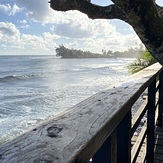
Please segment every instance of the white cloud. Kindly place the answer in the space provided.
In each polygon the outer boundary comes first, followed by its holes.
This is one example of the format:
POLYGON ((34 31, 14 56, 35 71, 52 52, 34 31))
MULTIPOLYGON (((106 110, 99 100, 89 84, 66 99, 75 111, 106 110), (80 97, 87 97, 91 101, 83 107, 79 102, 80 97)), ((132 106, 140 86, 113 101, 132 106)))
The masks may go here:
POLYGON ((23 10, 20 8, 15 4, 14 4, 11 11, 11 15, 14 15, 19 12, 23 10))
POLYGON ((25 9, 24 11, 28 19, 35 21, 37 21, 46 24, 50 23, 50 24, 54 23, 58 23, 59 24, 69 22, 69 19, 76 20, 83 18, 83 15, 86 17, 88 17, 87 16, 81 13, 76 11, 63 12, 55 11, 50 8, 50 4, 48 2, 49 0, 42 1, 38 0, 15 0, 15 1, 17 5, 18 6, 25 9))
POLYGON ((51 31, 55 33, 57 35, 70 38, 78 38, 78 39, 82 38, 86 38, 92 36, 92 32, 88 29, 86 29, 82 28, 82 25, 80 24, 76 24, 73 22, 67 22, 69 23, 61 24, 63 23, 59 24, 56 24, 51 27, 51 31))
POLYGON ((20 32, 19 31, 14 24, 10 23, 2 22, 0 22, 0 40, 9 42, 13 42, 17 41, 20 36, 20 32))
POLYGON ((12 16, 16 14, 17 13, 22 11, 21 7, 20 9, 15 3, 12 7, 10 4, 3 5, 5 4, 0 4, 0 11, 4 13, 9 15, 9 16, 13 15, 12 16))
MULTIPOLYGON (((107 48, 111 48, 111 50, 119 50, 114 46, 118 46, 120 50, 125 50, 130 46, 131 46, 131 38, 133 38, 134 42, 141 42, 138 38, 135 33, 129 34, 123 34, 117 31, 116 27, 110 23, 109 22, 108 20, 94 20, 90 19, 84 14, 80 12, 76 11, 61 12, 55 11, 51 9, 49 3, 48 5, 48 0, 46 1, 32 0, 27 1, 25 0, 16 0, 18 6, 19 5, 27 9, 27 13, 26 13, 28 17, 29 18, 34 21, 39 21, 44 24, 45 27, 47 23, 48 24, 52 24, 51 28, 50 28, 53 33, 54 34, 60 36, 64 41, 60 44, 69 44, 69 43, 65 41, 68 41, 75 45, 79 45, 78 47, 82 46, 82 44, 83 44, 85 49, 90 49, 91 45, 93 47, 92 49, 94 50, 98 48, 98 51, 101 51, 101 46, 105 49, 107 48), (84 40, 85 43, 80 42, 82 41, 80 40, 84 40), (108 46, 106 47, 104 48, 104 46, 108 46)), ((128 26, 129 30, 132 27, 128 26)), ((133 44, 132 44, 133 47, 135 45, 133 44)))
POLYGON ((116 30, 114 26, 110 24, 107 20, 95 20, 89 19, 86 15, 81 13, 77 11, 70 11, 65 13, 59 12, 54 12, 52 17, 52 14, 51 16, 52 18, 50 22, 54 24, 51 29, 54 33, 59 35, 71 38, 87 38, 92 37, 97 35, 99 36, 104 34, 107 29, 107 33, 105 34, 111 33, 116 30))
POLYGON ((7 14, 8 13, 10 13, 8 12, 12 9, 11 8, 10 4, 5 4, 7 5, 0 4, 0 11, 7 14))
MULTIPOLYGON (((0 40, 4 46, 9 42, 15 42, 11 45, 9 44, 10 47, 19 51, 29 52, 40 52, 45 53, 48 51, 54 53, 54 48, 58 45, 62 44, 70 48, 74 48, 84 50, 88 50, 94 52, 101 52, 101 48, 102 49, 117 51, 122 51, 126 50, 130 47, 136 46, 135 43, 139 43, 140 41, 136 34, 132 33, 123 34, 117 31, 117 26, 113 25, 107 20, 93 20, 89 19, 86 15, 76 11, 63 12, 59 12, 52 10, 49 6, 48 1, 32 0, 15 0, 16 4, 12 8, 9 4, 7 5, 0 5, 0 12, 3 7, 3 12, 8 13, 17 14, 18 10, 23 8, 27 18, 31 20, 30 25, 32 25, 32 21, 40 23, 40 28, 46 29, 44 33, 40 33, 40 36, 32 35, 28 34, 21 34, 19 30, 12 24, 9 25, 13 27, 9 27, 6 22, 0 30, 0 40), (17 30, 17 34, 13 33, 13 36, 12 34, 14 27, 16 32, 17 30), (8 28, 8 34, 4 34, 4 31, 7 31, 8 28), (52 32, 47 32, 48 31, 47 26, 51 31, 52 32), (11 35, 12 35, 12 39, 10 40, 11 35), (14 39, 16 41, 10 41, 14 39), (44 26, 42 28, 41 24, 44 26), (6 41, 6 43, 3 42, 6 41)), ((23 28, 30 29, 28 24, 28 20, 24 20, 19 21, 20 25, 19 29, 23 28)), ((128 30, 132 27, 128 26, 128 30)))
POLYGON ((33 0, 15 0, 15 1, 17 5, 26 9, 26 16, 30 19, 34 21, 44 21, 44 19, 45 19, 48 12, 48 6, 49 8, 48 0, 47 1, 33 0))
POLYGON ((28 23, 27 20, 24 19, 18 22, 21 24, 19 28, 24 29, 29 29, 31 27, 26 23, 28 23))
POLYGON ((43 37, 48 43, 51 42, 55 42, 55 40, 60 38, 60 37, 54 34, 52 34, 49 32, 45 32, 43 33, 43 37))
POLYGON ((27 53, 30 54, 54 54, 54 50, 57 45, 55 41, 55 40, 59 37, 55 35, 48 32, 43 33, 43 37, 39 36, 27 34, 21 34, 14 24, 10 23, 2 22, 0 22, 0 53, 6 53, 27 54, 27 53))
MULTIPOLYGON (((137 45, 134 43, 138 43, 141 41, 140 40, 134 32, 128 32, 128 34, 123 34, 119 32, 117 32, 117 28, 116 26, 111 24, 110 21, 106 20, 92 20, 90 19, 85 15, 79 12, 75 11, 71 11, 64 13, 59 12, 58 11, 57 16, 55 15, 55 11, 53 16, 52 17, 51 22, 55 22, 51 29, 54 34, 59 35, 62 39, 63 42, 60 44, 63 44, 70 48, 75 48, 85 50, 89 50, 95 52, 101 52, 101 49, 104 49, 116 51, 122 51, 126 50, 130 47, 133 47, 137 45), (55 16, 58 18, 55 19, 55 16)), ((128 29, 131 30, 131 26, 128 26, 128 29)))
POLYGON ((19 27, 22 29, 29 29, 31 27, 28 25, 23 25, 19 27))
MULTIPOLYGON (((53 33, 62 37, 63 42, 60 43, 63 44, 67 45, 67 47, 72 48, 76 48, 84 50, 84 49, 89 50, 95 52, 101 52, 101 49, 106 49, 116 51, 122 51, 126 50, 130 47, 133 47, 137 45, 134 43, 140 43, 140 40, 135 33, 128 24, 128 30, 129 31, 124 34, 121 33, 123 32, 119 32, 118 33, 117 28, 121 28, 110 23, 110 21, 106 20, 94 20, 90 19, 84 14, 77 11, 62 12, 58 12, 53 10, 49 10, 49 15, 47 15, 45 21, 44 19, 44 23, 53 23, 51 29, 53 33)), ((126 25, 124 30, 127 30, 126 25)))
POLYGON ((25 24, 27 23, 27 20, 23 19, 25 20, 21 20, 20 23, 25 24))

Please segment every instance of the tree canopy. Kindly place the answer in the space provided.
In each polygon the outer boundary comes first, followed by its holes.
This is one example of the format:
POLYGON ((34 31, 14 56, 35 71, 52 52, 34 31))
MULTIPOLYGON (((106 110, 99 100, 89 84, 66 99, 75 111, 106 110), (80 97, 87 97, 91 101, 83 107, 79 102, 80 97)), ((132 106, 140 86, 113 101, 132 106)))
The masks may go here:
POLYGON ((140 56, 143 52, 140 46, 139 50, 138 48, 130 48, 126 51, 122 52, 116 51, 114 52, 110 50, 106 51, 107 50, 102 49, 102 53, 93 53, 89 51, 85 51, 73 49, 66 48, 64 45, 60 45, 60 46, 56 48, 56 56, 58 56, 62 58, 119 58, 117 57, 122 58, 135 58, 140 56))
POLYGON ((77 10, 88 15, 89 18, 94 19, 119 19, 126 22, 131 25, 141 40, 148 50, 157 61, 163 65, 163 7, 160 6, 155 3, 155 0, 112 0, 113 4, 106 6, 101 6, 94 4, 89 0, 50 0, 50 5, 52 9, 59 11, 77 10))

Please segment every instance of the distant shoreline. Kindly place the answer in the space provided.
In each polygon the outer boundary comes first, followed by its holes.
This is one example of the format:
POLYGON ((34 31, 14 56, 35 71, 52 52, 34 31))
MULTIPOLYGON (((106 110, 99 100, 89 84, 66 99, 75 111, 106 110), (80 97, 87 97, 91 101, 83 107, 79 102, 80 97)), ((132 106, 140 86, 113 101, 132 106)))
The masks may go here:
POLYGON ((68 59, 97 59, 101 58, 102 60, 102 58, 107 59, 119 59, 117 58, 122 59, 124 58, 125 59, 129 58, 130 60, 130 58, 133 59, 137 57, 57 57, 55 58, 68 59))
POLYGON ((94 53, 89 51, 85 51, 73 49, 66 48, 64 45, 60 45, 57 49, 56 47, 56 55, 57 57, 66 58, 137 58, 142 53, 141 49, 132 49, 134 48, 128 49, 128 51, 121 52, 117 51, 114 52, 110 50, 107 51, 102 49, 102 53, 94 53))

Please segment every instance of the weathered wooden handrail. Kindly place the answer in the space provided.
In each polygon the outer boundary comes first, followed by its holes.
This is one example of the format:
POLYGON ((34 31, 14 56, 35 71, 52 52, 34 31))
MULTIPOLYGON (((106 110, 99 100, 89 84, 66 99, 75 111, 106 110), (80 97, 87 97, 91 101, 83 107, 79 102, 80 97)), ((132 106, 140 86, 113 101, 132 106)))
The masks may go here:
MULTIPOLYGON (((135 159, 131 154, 131 148, 133 150, 134 146, 131 147, 131 138, 136 127, 133 129, 134 124, 131 124, 131 109, 133 105, 146 88, 148 88, 148 104, 145 108, 149 110, 148 117, 152 117, 154 119, 154 114, 153 107, 155 107, 155 96, 156 90, 155 86, 156 79, 162 70, 161 66, 159 64, 155 64, 133 75, 120 85, 118 87, 100 92, 81 102, 65 112, 47 121, 15 139, 0 146, 0 162, 3 163, 88 163, 91 157, 93 163, 105 163, 112 162, 128 163, 135 159)), ((138 134, 142 137, 140 145, 144 140, 146 132, 147 134, 147 142, 153 140, 154 120, 148 121, 147 119, 147 129, 142 130, 145 134, 138 134)), ((147 154, 145 157, 146 160, 153 150, 153 144, 149 146, 149 143, 147 149, 147 154)), ((159 110, 159 115, 158 124, 161 125, 162 111, 160 106, 158 106, 159 110)), ((159 93, 160 98, 162 100, 163 92, 159 93)), ((141 116, 146 112, 142 109, 141 116)), ((159 99, 159 105, 162 105, 162 101, 159 99)), ((162 82, 158 85, 162 88, 162 82)), ((137 123, 136 119, 134 123, 137 123)), ((135 153, 138 155, 136 150, 135 153)), ((138 121, 140 121, 139 117, 138 121)))

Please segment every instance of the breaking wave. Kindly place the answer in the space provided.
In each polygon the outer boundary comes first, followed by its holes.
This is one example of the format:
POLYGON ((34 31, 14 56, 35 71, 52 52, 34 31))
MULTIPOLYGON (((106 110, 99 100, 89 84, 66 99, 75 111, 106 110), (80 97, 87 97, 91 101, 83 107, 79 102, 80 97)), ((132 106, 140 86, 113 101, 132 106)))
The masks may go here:
POLYGON ((10 82, 15 81, 24 80, 37 77, 39 75, 33 74, 29 75, 19 75, 21 76, 17 75, 13 75, 2 77, 0 78, 0 82, 10 82))

